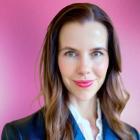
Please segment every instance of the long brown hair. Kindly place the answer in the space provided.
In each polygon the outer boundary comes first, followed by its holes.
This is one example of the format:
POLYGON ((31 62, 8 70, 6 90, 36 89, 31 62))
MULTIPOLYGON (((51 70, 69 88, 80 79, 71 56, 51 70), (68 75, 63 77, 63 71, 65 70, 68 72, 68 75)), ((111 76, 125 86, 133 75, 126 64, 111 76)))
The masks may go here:
POLYGON ((40 64, 40 69, 41 91, 42 96, 43 94, 45 105, 44 104, 45 109, 44 114, 46 130, 46 140, 58 140, 62 139, 65 140, 69 140, 73 139, 72 127, 70 123, 68 118, 69 114, 68 108, 66 104, 68 100, 67 91, 62 81, 61 76, 58 65, 58 48, 59 44, 58 40, 60 31, 63 25, 69 22, 73 22, 74 21, 78 22, 97 21, 103 24, 107 28, 108 34, 108 46, 109 62, 109 66, 104 84, 102 86, 98 92, 97 95, 100 101, 101 105, 101 109, 109 125, 118 136, 120 139, 124 139, 131 140, 133 139, 129 130, 125 124, 120 120, 120 115, 123 109, 124 108, 129 97, 128 93, 125 90, 122 85, 120 74, 121 70, 121 57, 120 53, 119 44, 113 25, 109 17, 102 9, 97 6, 93 4, 87 3, 77 3, 66 6, 62 9, 53 19, 49 25, 45 39, 44 48, 43 46, 40 64))

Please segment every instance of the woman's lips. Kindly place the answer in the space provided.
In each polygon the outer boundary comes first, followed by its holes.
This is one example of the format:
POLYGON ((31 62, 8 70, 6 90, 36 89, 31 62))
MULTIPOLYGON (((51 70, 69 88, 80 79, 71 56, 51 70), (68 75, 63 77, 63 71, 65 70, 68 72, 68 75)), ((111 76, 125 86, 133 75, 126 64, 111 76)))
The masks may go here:
POLYGON ((77 80, 75 81, 74 81, 77 86, 84 88, 90 87, 93 83, 93 80, 77 80))

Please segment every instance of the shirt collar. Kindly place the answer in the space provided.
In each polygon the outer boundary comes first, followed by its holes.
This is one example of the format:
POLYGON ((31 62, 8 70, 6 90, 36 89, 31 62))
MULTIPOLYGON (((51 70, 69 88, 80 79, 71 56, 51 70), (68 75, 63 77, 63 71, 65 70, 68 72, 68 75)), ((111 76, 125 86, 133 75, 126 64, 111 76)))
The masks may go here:
MULTIPOLYGON (((85 126, 83 127, 87 126, 86 130, 90 130, 90 131, 84 132, 85 131, 81 130, 84 135, 86 137, 85 135, 91 135, 91 131, 91 127, 90 129, 88 125, 84 125, 89 123, 88 120, 84 119, 80 114, 76 108, 72 103, 69 103, 68 106, 69 109, 77 123, 80 128, 80 124, 81 125, 85 126), (87 134, 88 133, 90 133, 90 134, 87 134), (86 133, 86 134, 85 134, 83 133, 86 133)), ((99 132, 96 137, 96 140, 100 140, 98 139, 102 140, 102 120, 101 115, 102 117, 101 113, 102 115, 101 111, 99 99, 97 99, 97 114, 96 125, 99 130, 99 132)))

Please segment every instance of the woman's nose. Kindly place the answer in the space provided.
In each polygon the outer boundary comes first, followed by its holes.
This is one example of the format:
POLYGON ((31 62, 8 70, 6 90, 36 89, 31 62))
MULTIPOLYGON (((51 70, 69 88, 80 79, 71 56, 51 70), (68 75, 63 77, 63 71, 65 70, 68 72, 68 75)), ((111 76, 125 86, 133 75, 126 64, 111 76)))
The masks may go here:
POLYGON ((86 75, 91 73, 92 68, 91 61, 89 58, 90 57, 85 56, 83 57, 81 57, 78 63, 78 68, 77 66, 78 74, 82 75, 86 75))

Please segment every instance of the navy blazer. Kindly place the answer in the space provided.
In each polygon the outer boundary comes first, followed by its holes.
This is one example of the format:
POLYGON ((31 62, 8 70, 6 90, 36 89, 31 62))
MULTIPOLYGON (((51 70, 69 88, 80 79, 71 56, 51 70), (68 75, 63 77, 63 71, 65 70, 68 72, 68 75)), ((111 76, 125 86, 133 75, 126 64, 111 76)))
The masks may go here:
MULTIPOLYGON (((11 122, 6 124, 3 129, 2 134, 1 140, 45 140, 46 135, 45 130, 45 124, 43 116, 43 108, 29 116, 22 119, 11 122)), ((109 126, 104 116, 105 115, 102 115, 103 133, 103 140, 119 140, 119 137, 113 131, 109 126)), ((72 125, 73 132, 74 136, 74 140, 85 140, 85 139, 80 129, 77 124, 75 119, 74 118, 70 112, 69 118, 72 125)), ((132 132, 132 133, 136 139, 136 140, 140 140, 139 134, 138 133, 136 129, 130 126, 129 126, 132 132)))

